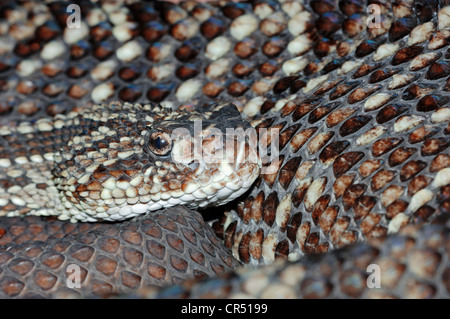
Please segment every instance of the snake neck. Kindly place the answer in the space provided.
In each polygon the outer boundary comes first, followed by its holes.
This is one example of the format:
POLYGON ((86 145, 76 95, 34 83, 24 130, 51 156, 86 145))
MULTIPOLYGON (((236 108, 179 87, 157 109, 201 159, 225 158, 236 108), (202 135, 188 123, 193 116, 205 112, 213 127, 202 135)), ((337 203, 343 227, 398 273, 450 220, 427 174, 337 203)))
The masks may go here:
POLYGON ((0 187, 0 216, 40 215, 53 215, 63 208, 53 176, 54 162, 54 156, 59 152, 62 145, 67 145, 72 136, 82 133, 83 128, 76 123, 80 120, 75 116, 60 116, 56 119, 43 119, 36 122, 22 122, 16 125, 2 126, 0 134, 0 187))

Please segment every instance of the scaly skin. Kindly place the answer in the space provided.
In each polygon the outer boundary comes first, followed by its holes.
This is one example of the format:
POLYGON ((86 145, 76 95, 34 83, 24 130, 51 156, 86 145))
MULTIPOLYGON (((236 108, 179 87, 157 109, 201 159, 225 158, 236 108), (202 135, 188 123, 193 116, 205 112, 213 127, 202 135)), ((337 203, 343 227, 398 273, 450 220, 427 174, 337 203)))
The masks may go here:
MULTIPOLYGON (((445 1, 416 1, 378 2, 381 14, 378 27, 367 27, 365 13, 370 1, 323 1, 221 5, 184 3, 180 7, 164 3, 131 5, 127 7, 104 5, 101 11, 92 9, 98 5, 83 3, 85 21, 79 33, 68 30, 60 37, 68 16, 62 3, 45 6, 24 5, 22 9, 6 8, 2 10, 5 21, 1 69, 4 73, 1 111, 6 115, 0 121, 8 124, 65 112, 76 106, 90 107, 89 101, 99 102, 106 98, 146 103, 150 100, 191 110, 213 100, 231 101, 261 134, 263 128, 280 128, 280 157, 272 162, 274 174, 263 174, 248 194, 226 207, 226 215, 212 225, 236 259, 252 266, 268 264, 280 257, 282 265, 250 271, 239 270, 237 279, 222 279, 223 287, 234 286, 230 293, 213 292, 214 283, 199 285, 185 284, 182 296, 235 296, 242 289, 247 296, 250 292, 243 283, 256 284, 259 288, 253 293, 261 297, 271 297, 269 291, 288 297, 360 297, 385 296, 406 297, 423 286, 426 292, 415 297, 448 296, 448 257, 445 253, 449 227, 438 217, 449 210, 449 128, 447 43, 450 23, 445 1), (318 278, 312 275, 311 257, 305 257, 296 264, 282 263, 286 259, 293 261, 308 253, 328 253, 312 267, 328 267, 326 262, 342 258, 352 265, 355 254, 376 263, 389 263, 394 271, 406 266, 399 282, 384 276, 385 288, 380 294, 363 285, 368 274, 355 259, 356 285, 347 286, 345 266, 318 278), (388 237, 403 228, 412 229, 413 249, 404 256, 391 255, 395 240, 388 237), (427 244, 431 232, 423 224, 435 220, 439 223, 435 231, 444 239, 427 244), (294 289, 284 282, 283 275, 297 269, 299 287, 294 289), (357 246, 348 252, 329 252, 334 249, 371 239, 370 246, 357 246), (375 248, 384 259, 379 260, 369 253, 375 248), (49 18, 47 11, 60 24, 45 23, 49 18), (316 282, 321 288, 314 294, 309 290, 316 282), (428 260, 433 260, 433 269, 425 268, 428 260), (31 25, 20 25, 30 17, 31 25), (300 276, 307 266, 305 277, 300 276)), ((2 279, 7 291, 17 283, 2 279)), ((90 258, 85 267, 96 267, 90 258)), ((117 292, 129 292, 119 284, 117 292)), ((36 277, 34 269, 25 278, 36 277)), ((37 266, 48 267, 36 259, 37 266)), ((94 241, 91 248, 99 251, 94 241)), ((106 264, 96 262, 104 270, 106 264)))
POLYGON ((228 249, 224 247, 198 213, 182 207, 177 207, 169 210, 162 210, 147 216, 142 216, 120 223, 82 223, 72 224, 56 220, 48 220, 34 216, 22 218, 14 217, 1 219, 0 228, 2 232, 0 256, 1 263, 0 286, 0 298, 19 297, 25 298, 56 296, 60 297, 113 296, 119 293, 131 293, 139 287, 173 285, 187 278, 202 278, 222 274, 230 271, 239 264, 231 257, 228 249), (77 283, 76 274, 80 275, 77 283))
POLYGON ((174 287, 162 289, 141 289, 136 296, 143 298, 256 298, 272 299, 303 298, 309 299, 326 298, 371 298, 375 299, 386 298, 390 299, 399 298, 419 299, 434 298, 449 298, 450 278, 449 256, 450 232, 449 222, 445 223, 447 216, 438 223, 430 225, 408 225, 398 233, 384 238, 372 238, 363 244, 350 246, 327 254, 305 256, 296 263, 279 261, 259 269, 239 268, 233 272, 208 281, 202 280, 189 280, 174 287))
POLYGON ((0 216, 56 216, 60 219, 73 222, 120 221, 166 207, 181 205, 193 208, 222 205, 240 196, 252 185, 260 170, 260 163, 255 149, 250 146, 250 139, 225 131, 230 128, 244 132, 252 126, 242 120, 238 111, 233 105, 225 103, 212 105, 207 108, 189 112, 164 110, 157 106, 113 102, 108 104, 96 105, 90 109, 70 113, 66 116, 59 115, 53 119, 45 119, 32 123, 23 122, 15 126, 5 126, 0 134, 1 152, 0 159, 1 165, 0 178, 6 186, 0 191, 1 208, 0 216))

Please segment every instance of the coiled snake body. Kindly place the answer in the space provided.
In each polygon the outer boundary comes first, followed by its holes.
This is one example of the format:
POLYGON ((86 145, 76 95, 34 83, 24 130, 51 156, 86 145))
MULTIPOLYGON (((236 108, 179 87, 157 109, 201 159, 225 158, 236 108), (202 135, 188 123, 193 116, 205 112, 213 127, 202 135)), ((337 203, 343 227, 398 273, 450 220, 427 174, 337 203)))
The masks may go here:
POLYGON ((185 3, 81 3, 81 22, 77 28, 69 28, 68 3, 1 3, 0 46, 0 124, 0 214, 4 216, 0 223, 0 295, 6 297, 92 295, 106 296, 137 291, 144 297, 172 296, 177 297, 446 297, 450 294, 449 239, 448 215, 450 187, 448 76, 450 10, 445 1, 316 1, 185 3), (268 161, 255 155, 248 139, 235 137, 232 148, 217 140, 217 134, 228 129, 251 129, 250 122, 256 129, 261 146, 279 146, 279 153, 268 161), (196 120, 200 120, 201 150, 221 154, 216 161, 186 158, 183 150, 196 148, 193 140, 172 134, 179 128, 193 136, 196 120), (185 209, 226 204, 222 216, 211 222, 218 239, 197 212, 185 209), (381 288, 371 289, 366 282, 370 264, 381 268, 381 288), (227 273, 238 266, 239 262, 258 269, 238 268, 237 275, 196 283, 201 278, 227 273), (194 278, 170 293, 146 286, 180 283, 187 278, 194 278), (368 19, 367 6, 375 5, 374 25, 368 19), (78 276, 80 287, 71 286, 71 267, 78 276), (42 217, 52 215, 78 224, 42 217))

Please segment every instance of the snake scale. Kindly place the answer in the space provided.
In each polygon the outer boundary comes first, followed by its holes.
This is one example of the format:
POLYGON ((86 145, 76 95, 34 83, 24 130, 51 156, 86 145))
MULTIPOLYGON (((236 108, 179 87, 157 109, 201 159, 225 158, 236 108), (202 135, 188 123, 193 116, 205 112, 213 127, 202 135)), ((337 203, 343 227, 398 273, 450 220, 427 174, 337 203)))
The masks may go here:
POLYGON ((450 25, 450 3, 445 0, 291 0, 279 1, 266 0, 245 2, 137 2, 83 1, 68 11, 69 2, 0 1, 0 262, 0 297, 44 297, 136 295, 153 298, 161 297, 364 298, 429 298, 450 296, 450 159, 449 155, 450 25), (249 138, 234 136, 231 148, 217 139, 230 128, 246 130, 254 127, 260 146, 280 152, 255 155, 249 138), (227 149, 220 161, 185 158, 184 149, 196 149, 194 140, 173 134, 180 129, 192 135, 199 119, 200 149, 213 155, 227 149), (368 268, 379 266, 381 288, 370 288, 368 268), (70 287, 71 265, 78 271, 80 287, 70 287), (207 207, 202 216, 193 210, 207 207))

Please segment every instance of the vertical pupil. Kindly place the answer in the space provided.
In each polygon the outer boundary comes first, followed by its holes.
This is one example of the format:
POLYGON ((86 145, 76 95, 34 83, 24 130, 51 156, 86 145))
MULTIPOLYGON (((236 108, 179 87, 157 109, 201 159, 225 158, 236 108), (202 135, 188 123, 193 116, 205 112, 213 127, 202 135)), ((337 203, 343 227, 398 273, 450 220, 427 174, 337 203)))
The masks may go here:
POLYGON ((164 140, 162 139, 158 136, 156 139, 155 144, 156 144, 156 148, 161 149, 164 147, 164 140))

